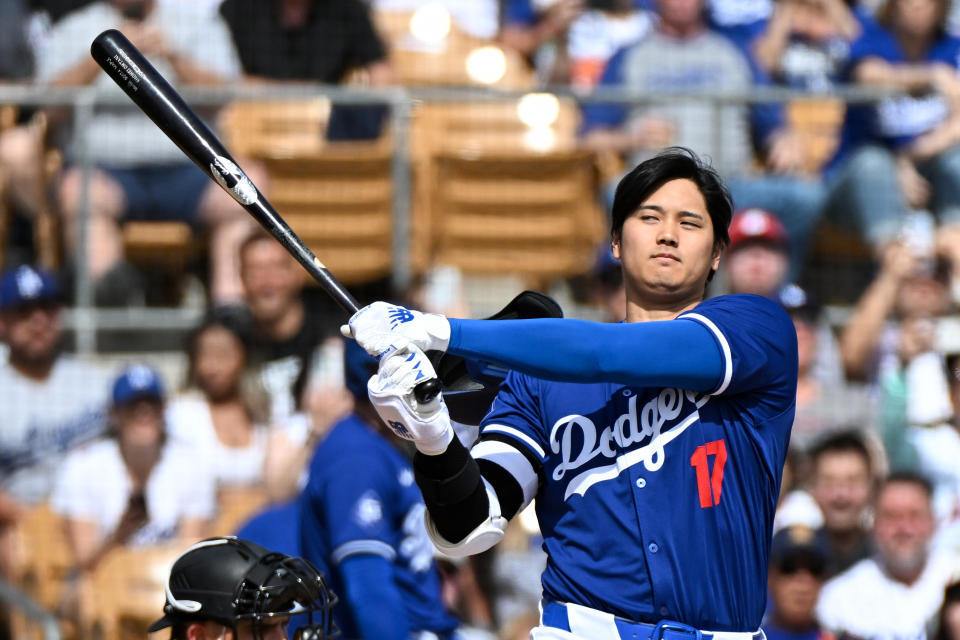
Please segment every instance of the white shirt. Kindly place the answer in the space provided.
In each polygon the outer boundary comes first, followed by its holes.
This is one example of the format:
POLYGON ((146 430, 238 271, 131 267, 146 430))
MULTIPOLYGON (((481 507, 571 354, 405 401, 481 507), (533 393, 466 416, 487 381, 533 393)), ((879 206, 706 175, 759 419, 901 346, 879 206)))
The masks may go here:
POLYGON ((826 583, 821 592, 816 611, 822 625, 837 634, 844 632, 869 640, 922 640, 931 634, 937 613, 942 603, 944 590, 958 575, 958 557, 951 554, 939 553, 930 556, 922 574, 914 584, 908 585, 894 580, 884 572, 873 558, 863 560, 826 583))
POLYGON ((33 504, 46 500, 52 487, 57 469, 67 451, 102 434, 106 427, 106 406, 110 380, 106 372, 66 356, 61 356, 55 363, 47 379, 40 382, 22 376, 4 359, 0 364, 0 479, 0 485, 16 499, 33 504))
POLYGON ((170 438, 193 449, 211 472, 217 485, 253 485, 263 481, 263 465, 266 448, 267 430, 261 425, 255 425, 250 444, 244 447, 231 447, 221 442, 214 427, 209 405, 201 395, 194 392, 177 397, 169 402, 166 411, 167 432, 170 438))
MULTIPOLYGON (((51 497, 51 504, 54 511, 68 518, 97 523, 100 535, 105 537, 116 528, 124 512, 132 490, 132 484, 115 439, 111 438, 93 443, 67 456, 51 497)), ((194 453, 182 445, 168 442, 164 447, 159 461, 152 471, 145 487, 148 521, 127 543, 131 546, 147 546, 174 539, 178 535, 180 523, 186 519, 212 519, 215 513, 215 489, 212 477, 194 453)))

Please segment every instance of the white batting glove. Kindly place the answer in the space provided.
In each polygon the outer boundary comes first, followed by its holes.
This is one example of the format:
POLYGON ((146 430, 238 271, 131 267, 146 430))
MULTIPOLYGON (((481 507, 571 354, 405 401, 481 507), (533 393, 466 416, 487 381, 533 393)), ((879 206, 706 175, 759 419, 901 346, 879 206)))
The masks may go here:
POLYGON ((418 450, 427 455, 437 455, 444 452, 455 435, 443 397, 439 394, 427 404, 422 405, 415 399, 414 388, 419 382, 436 376, 433 366, 422 350, 411 344, 402 349, 391 352, 381 359, 378 371, 368 382, 368 395, 376 411, 387 426, 399 437, 413 442, 418 450))
POLYGON ((411 343, 423 351, 434 350, 445 351, 449 343, 450 335, 450 326, 446 317, 438 314, 428 314, 383 302, 376 302, 356 312, 350 319, 348 325, 341 326, 341 333, 348 338, 353 338, 372 356, 377 357, 389 351, 403 348, 411 343))

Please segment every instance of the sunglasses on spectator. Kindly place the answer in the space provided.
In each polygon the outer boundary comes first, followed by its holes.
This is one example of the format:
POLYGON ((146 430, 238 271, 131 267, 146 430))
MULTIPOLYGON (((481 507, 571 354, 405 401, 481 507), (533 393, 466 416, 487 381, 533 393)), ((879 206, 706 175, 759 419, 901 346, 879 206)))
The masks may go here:
POLYGON ((799 556, 788 556, 775 565, 777 570, 780 574, 787 575, 793 575, 803 570, 807 571, 817 578, 822 577, 825 573, 825 562, 819 558, 799 556))

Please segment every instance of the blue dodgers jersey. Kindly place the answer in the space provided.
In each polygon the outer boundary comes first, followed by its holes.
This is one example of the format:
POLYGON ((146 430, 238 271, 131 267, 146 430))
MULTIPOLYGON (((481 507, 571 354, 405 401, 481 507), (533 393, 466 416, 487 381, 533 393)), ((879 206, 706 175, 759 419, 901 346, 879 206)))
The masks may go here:
POLYGON ((335 618, 345 638, 360 637, 349 603, 342 595, 346 593, 337 565, 350 554, 373 553, 388 558, 393 562, 395 580, 406 607, 411 629, 445 633, 458 627, 456 620, 446 613, 440 595, 440 583, 432 546, 425 529, 424 520, 425 507, 409 461, 391 444, 354 414, 338 422, 317 449, 310 464, 308 484, 301 496, 301 544, 304 557, 323 569, 331 579, 331 588, 342 597, 335 610, 335 618))
POLYGON ((535 505, 549 561, 542 577, 545 599, 584 605, 637 621, 678 620, 705 630, 750 631, 758 629, 764 612, 770 538, 783 466, 794 416, 797 375, 797 341, 792 321, 778 304, 757 296, 735 295, 709 299, 673 321, 701 323, 712 332, 725 358, 725 377, 711 395, 670 388, 633 387, 610 383, 566 383, 546 381, 511 372, 483 424, 482 437, 504 440, 542 460, 543 468, 535 505))

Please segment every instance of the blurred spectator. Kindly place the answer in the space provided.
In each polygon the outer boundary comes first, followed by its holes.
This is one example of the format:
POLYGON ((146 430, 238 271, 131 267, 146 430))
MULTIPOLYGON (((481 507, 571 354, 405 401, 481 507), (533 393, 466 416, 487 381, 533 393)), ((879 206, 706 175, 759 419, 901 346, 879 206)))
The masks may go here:
POLYGON ((342 597, 334 616, 345 638, 404 639, 421 635, 433 637, 454 637, 458 622, 444 611, 433 547, 427 535, 424 520, 425 509, 419 489, 415 485, 411 463, 398 447, 406 445, 381 432, 385 428, 367 399, 366 381, 376 370, 376 361, 365 353, 355 341, 348 340, 345 347, 345 367, 355 403, 354 412, 337 423, 319 445, 310 464, 309 482, 301 497, 301 540, 303 557, 317 565, 327 567, 331 588, 342 597))
POLYGON ((157 373, 144 365, 133 365, 123 371, 112 386, 111 436, 71 453, 65 460, 51 498, 52 508, 66 519, 67 538, 75 565, 81 569, 90 569, 110 550, 118 546, 141 546, 174 541, 188 542, 201 537, 215 511, 214 484, 207 465, 190 449, 166 437, 164 421, 164 388, 157 373))
POLYGON ((13 81, 27 81, 32 77, 34 69, 34 57, 27 38, 27 24, 29 17, 29 9, 27 0, 5 0, 0 6, 0 82, 13 81))
MULTIPOLYGON (((225 0, 220 7, 220 14, 229 26, 248 80, 257 83, 276 81, 306 81, 332 84, 343 83, 350 72, 361 72, 369 85, 378 86, 390 84, 392 75, 386 56, 386 51, 371 21, 368 7, 360 0, 341 0, 334 2, 311 0, 225 0)), ((381 105, 344 107, 333 105, 327 130, 327 138, 331 140, 370 139, 379 137, 386 109, 381 105)))
POLYGON ((763 29, 774 10, 775 0, 707 0, 707 17, 710 25, 728 37, 746 51, 751 43, 763 29))
POLYGON ((866 385, 848 382, 840 377, 817 368, 826 361, 838 364, 838 355, 835 340, 823 321, 821 308, 806 292, 796 285, 789 285, 780 291, 779 298, 781 303, 791 316, 797 333, 799 371, 795 420, 791 434, 791 445, 807 450, 812 441, 839 425, 858 423, 874 433, 878 428, 875 394, 871 394, 866 385), (823 353, 821 341, 827 336, 832 353, 823 353))
POLYGON ((786 230, 777 218, 763 209, 752 208, 735 213, 729 226, 730 241, 721 263, 730 293, 752 294, 772 298, 787 283, 790 264, 789 255, 789 240, 786 230))
POLYGON ((188 446, 205 459, 218 486, 247 486, 261 483, 263 479, 263 464, 268 431, 264 422, 266 407, 259 407, 247 384, 249 331, 238 313, 213 312, 189 337, 188 347, 187 391, 173 399, 167 407, 166 418, 170 438, 188 446))
POLYGON ((941 224, 960 224, 960 75, 956 72, 960 61, 960 40, 944 32, 948 0, 887 0, 877 17, 881 28, 866 30, 852 47, 846 80, 865 86, 888 88, 910 94, 884 100, 875 105, 852 105, 847 110, 839 148, 827 168, 829 191, 826 207, 831 215, 852 215, 870 244, 878 250, 895 239, 908 209, 929 209, 935 213, 941 224))
POLYGON ((817 601, 825 576, 826 555, 819 545, 812 529, 799 525, 794 525, 781 530, 774 535, 771 544, 768 586, 770 596, 769 611, 761 627, 769 640, 826 640, 832 636, 819 627, 815 613, 817 601))
POLYGON ((592 282, 591 291, 593 305, 602 311, 602 321, 613 322, 622 322, 626 315, 626 298, 620 261, 614 257, 609 245, 603 245, 597 253, 597 257, 590 278, 592 282))
MULTIPOLYGON (((61 353, 63 330, 61 322, 62 300, 58 283, 50 274, 25 265, 8 272, 0 281, 0 335, 9 348, 8 358, 0 365, 0 404, 3 408, 3 427, 0 431, 0 492, 5 498, 0 504, 12 501, 29 504, 37 504, 47 499, 58 467, 67 451, 102 434, 106 427, 107 394, 109 378, 102 372, 61 353)), ((7 520, 15 513, 4 513, 2 519, 7 520)))
POLYGON ((781 0, 775 4, 773 15, 751 47, 756 62, 776 83, 799 89, 825 91, 835 83, 845 68, 852 44, 874 21, 867 11, 856 8, 854 0, 781 0))
POLYGON ((571 84, 579 90, 588 90, 597 84, 607 63, 619 49, 636 43, 652 30, 654 22, 645 0, 557 0, 546 5, 528 0, 512 0, 506 3, 504 23, 501 32, 501 41, 532 60, 542 83, 571 84))
POLYGON ((933 486, 933 506, 938 528, 960 521, 960 458, 960 435, 957 424, 954 398, 955 394, 951 388, 950 374, 944 356, 936 350, 934 325, 930 323, 923 331, 922 343, 916 354, 905 364, 895 382, 888 381, 890 385, 896 384, 902 388, 904 413, 901 425, 905 428, 902 434, 893 430, 887 434, 889 445, 909 448, 912 463, 908 468, 922 470, 933 486))
MULTIPOLYGON (((822 188, 796 175, 802 164, 800 139, 786 128, 780 127, 768 108, 751 109, 745 104, 716 105, 707 99, 681 99, 635 104, 592 104, 584 107, 584 146, 598 152, 626 154, 630 167, 669 145, 684 145, 711 159, 715 167, 726 177, 737 208, 758 207, 774 213, 786 227, 794 247, 806 247, 822 207, 822 188), (754 172, 753 140, 757 140, 767 173, 754 172)), ((748 93, 754 86, 753 73, 746 57, 731 41, 708 27, 703 18, 702 0, 659 0, 656 5, 659 21, 655 30, 640 42, 617 53, 606 67, 601 84, 648 94, 654 99, 660 93, 699 91, 710 93, 748 93)), ((793 255, 793 260, 801 260, 803 255, 793 255)))
MULTIPOLYGON (((5 125, 0 125, 0 199, 4 200, 0 206, 9 206, 16 216, 10 220, 15 223, 32 219, 38 210, 42 196, 41 154, 44 143, 36 126, 30 126, 29 121, 34 109, 16 106, 16 120, 14 126, 4 129, 5 125)), ((28 27, 29 13, 26 0, 4 0, 0 5, 0 87, 8 83, 26 83, 32 81, 34 70, 33 52, 28 41, 28 27)), ((0 237, 0 243, 8 239, 0 237)))
MULTIPOLYGON (((126 220, 181 220, 192 224, 203 223, 210 228, 211 298, 219 303, 238 300, 241 292, 236 263, 237 245, 254 223, 241 207, 191 162, 154 124, 124 98, 124 105, 98 108, 87 130, 74 132, 74 159, 81 146, 96 167, 90 182, 89 254, 84 259, 97 284, 96 297, 99 304, 124 305, 142 298, 138 274, 123 259, 123 240, 119 224, 126 220)), ((240 67, 225 24, 214 14, 197 21, 195 13, 179 4, 156 6, 153 0, 102 0, 75 10, 54 25, 38 57, 38 81, 50 86, 93 86, 105 94, 121 96, 122 92, 89 55, 90 42, 105 28, 120 28, 169 81, 176 85, 197 86, 219 85, 239 77, 240 67)), ((76 253, 82 192, 81 167, 68 168, 60 185, 59 198, 65 225, 63 239, 70 254, 76 253)), ((243 165, 253 174, 248 162, 243 165)))
MULTIPOLYGON (((240 270, 246 304, 252 319, 252 354, 260 384, 269 396, 269 423, 275 425, 302 409, 311 371, 319 373, 331 369, 336 373, 342 370, 340 365, 338 317, 327 317, 305 303, 303 295, 304 273, 292 256, 271 236, 262 231, 257 231, 242 242, 239 251, 240 270), (323 349, 326 340, 329 348, 323 349)), ((338 386, 336 379, 331 384, 338 386)))
POLYGON ((944 601, 940 611, 936 634, 933 640, 960 640, 960 583, 956 582, 946 587, 944 595, 944 601))
POLYGON ((873 533, 877 554, 858 563, 826 584, 822 590, 817 610, 821 623, 831 631, 865 639, 924 638, 932 634, 946 585, 956 578, 960 565, 956 556, 931 554, 930 541, 934 531, 934 520, 931 505, 931 486, 920 476, 900 472, 887 478, 878 490, 875 506, 873 533))
POLYGON ((868 529, 868 511, 871 500, 874 476, 872 458, 863 437, 856 431, 838 431, 823 438, 811 451, 811 471, 810 490, 823 515, 823 525, 816 534, 827 554, 826 578, 834 576, 867 557, 873 552, 868 529))
POLYGON ((774 535, 782 529, 793 526, 800 526, 815 530, 823 526, 823 513, 808 490, 807 482, 809 474, 809 454, 795 446, 789 446, 782 474, 779 498, 773 526, 774 535))
POLYGON ((950 308, 950 296, 941 271, 932 268, 931 255, 925 251, 919 252, 906 242, 895 242, 886 247, 882 255, 879 272, 858 300, 853 313, 841 333, 840 342, 843 365, 848 377, 861 380, 882 379, 886 374, 899 371, 901 366, 923 351, 931 336, 929 329, 931 320, 945 313, 950 308))

